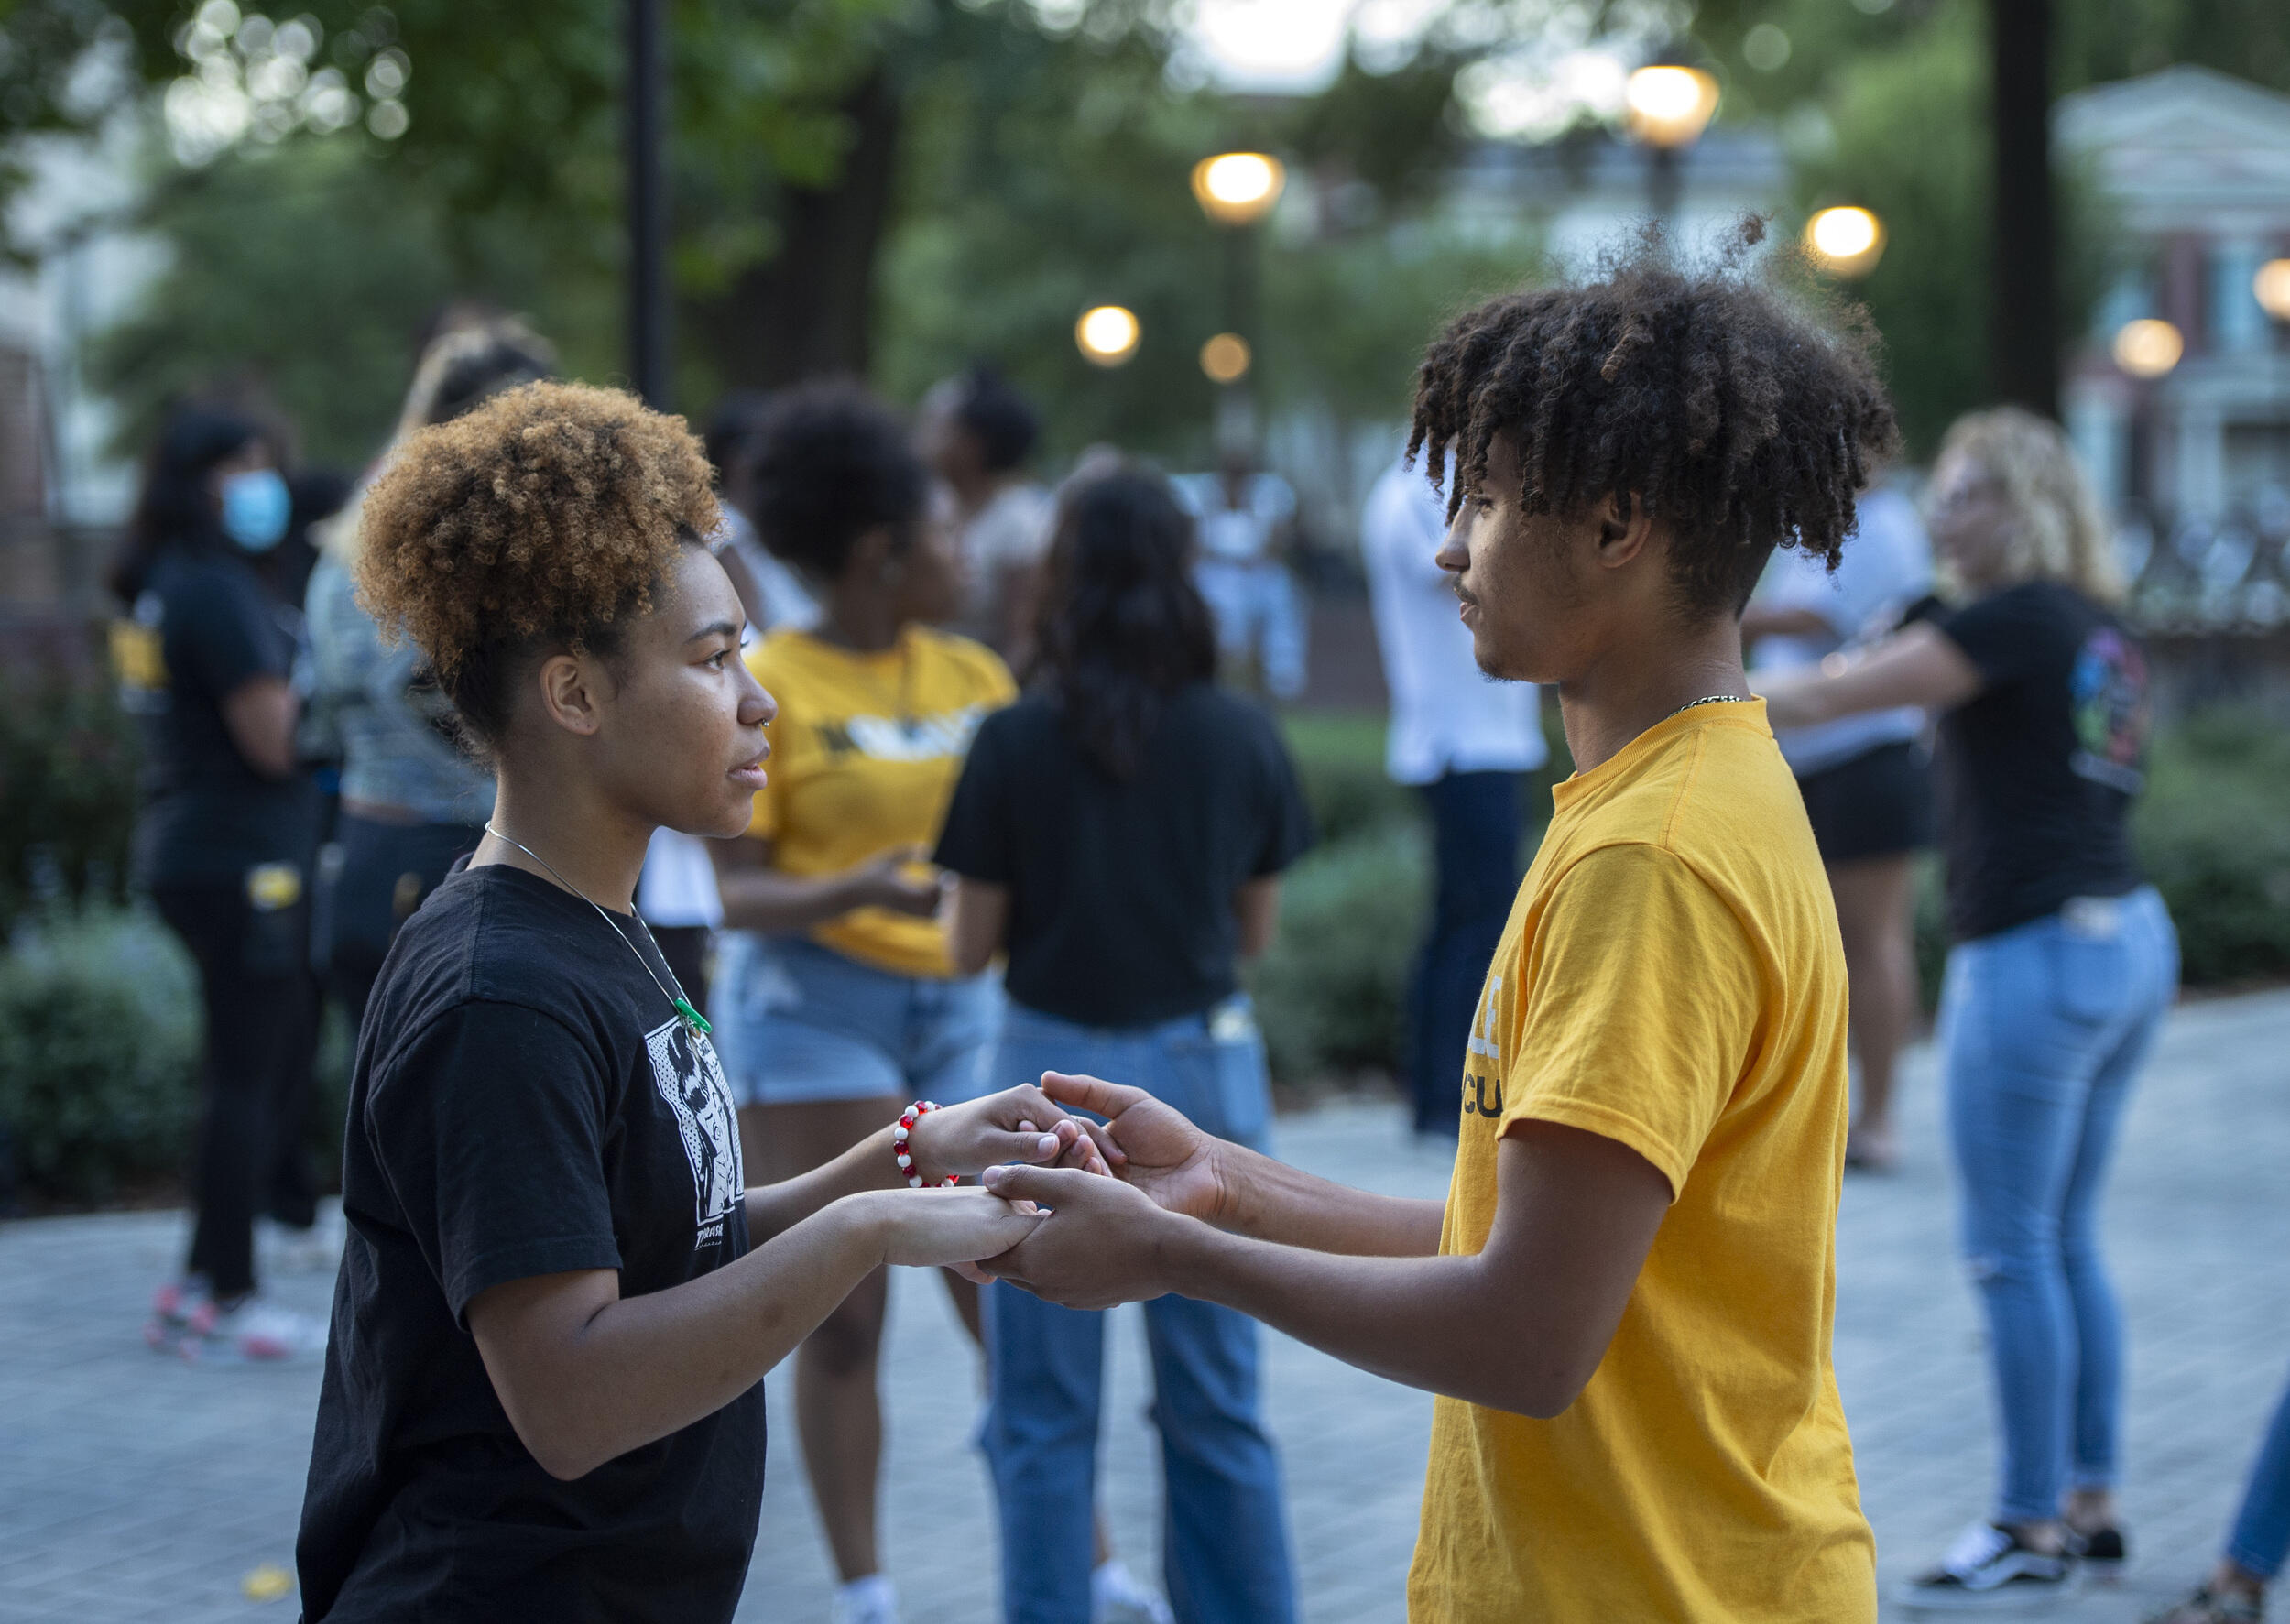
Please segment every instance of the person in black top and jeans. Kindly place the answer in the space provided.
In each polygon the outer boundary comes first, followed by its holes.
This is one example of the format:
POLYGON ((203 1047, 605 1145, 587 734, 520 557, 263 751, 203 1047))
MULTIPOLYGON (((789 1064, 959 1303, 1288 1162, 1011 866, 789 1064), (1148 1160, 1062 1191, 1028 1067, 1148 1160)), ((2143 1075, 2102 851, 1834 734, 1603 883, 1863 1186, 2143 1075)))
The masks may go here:
POLYGON ((412 639, 496 772, 499 794, 484 840, 400 931, 374 990, 354 1064, 343 1177, 348 1235, 337 1287, 296 1559, 308 1620, 725 1620, 734 1613, 757 1531, 766 1452, 761 1377, 880 1264, 967 1265, 1009 1247, 1036 1219, 980 1190, 920 1189, 1009 1157, 1104 1165, 1080 1128, 1033 1090, 1016 1091, 884 1127, 827 1166, 774 1186, 745 1185, 734 1106, 710 1039, 630 903, 653 828, 728 837, 747 826, 775 705, 740 662, 741 601, 701 539, 719 522, 706 463, 683 425, 613 391, 535 382, 409 438, 367 496, 359 583, 384 627, 412 639))
MULTIPOLYGON (((1309 823, 1290 758, 1269 716, 1216 686, 1213 622, 1190 574, 1194 527, 1161 478, 1124 468, 1088 478, 1065 493, 1045 570, 1037 679, 1024 698, 981 724, 945 821, 934 861, 957 877, 947 934, 958 970, 973 973, 1007 950, 1009 1007, 993 1071, 998 1085, 1035 1082, 1049 1069, 1129 1077, 1220 1136, 1257 1146, 1270 1127, 1263 1047, 1236 970, 1273 936, 1279 874, 1310 845, 1309 823)), ((1232 1310, 1168 1295, 1145 1305, 1155 1377, 1154 1419, 1163 1441, 1169 1590, 1187 1624, 1280 1624, 1295 1612, 1279 1466, 1260 1420, 1255 1323, 1232 1310)), ((1005 1617, 1013 1624, 1063 1624, 1092 1616, 1091 1516, 1102 1370, 1103 1315, 1059 1308, 1007 1285, 987 1292, 993 1388, 984 1440, 1002 1511, 1005 1617)))
POLYGON ((155 1347, 202 1358, 281 1359, 316 1351, 322 1327, 257 1295, 254 1233, 258 1213, 305 1227, 314 1220, 315 1183, 303 1141, 316 989, 307 964, 307 888, 317 812, 315 790, 298 761, 293 737, 300 706, 300 615, 272 595, 254 562, 286 536, 290 501, 268 432, 250 416, 188 402, 171 410, 150 453, 127 548, 110 582, 127 611, 111 636, 125 707, 138 717, 144 739, 143 808, 135 834, 134 877, 197 961, 205 1018, 201 1106, 191 1184, 196 1216, 184 1275, 159 1290, 146 1335, 155 1347))
POLYGON ((2144 653, 2111 607, 2121 594, 2107 527, 2061 430, 2027 411, 2008 408, 1968 416, 1950 429, 1933 474, 1930 531, 1956 585, 1956 602, 1890 638, 1844 673, 1777 681, 1767 694, 1770 718, 1783 727, 1905 703, 1938 712, 1937 783, 1952 948, 1939 1017, 1965 1254, 1986 1306, 2003 1441, 1997 1501, 1936 1567, 1907 1584, 1902 1600, 1925 1608, 2011 1607, 2068 1589, 2077 1564, 2119 1565, 2125 1553, 2113 1495, 2123 1357, 2121 1319, 2099 1252, 2099 1204, 2123 1106, 2176 988, 2177 939, 2159 897, 2139 874, 2128 817, 2142 785, 2151 704, 2144 653))

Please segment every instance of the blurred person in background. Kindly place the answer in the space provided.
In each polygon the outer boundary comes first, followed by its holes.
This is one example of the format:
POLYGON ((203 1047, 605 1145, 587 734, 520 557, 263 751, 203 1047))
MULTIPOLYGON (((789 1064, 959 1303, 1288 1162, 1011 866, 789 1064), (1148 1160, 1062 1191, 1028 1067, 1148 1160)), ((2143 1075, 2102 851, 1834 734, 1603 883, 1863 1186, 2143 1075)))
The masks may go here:
MULTIPOLYGON (((1914 857, 1933 840, 1933 818, 1925 712, 1913 705, 1863 712, 1811 728, 1777 730, 1778 743, 1799 783, 1837 904, 1850 986, 1850 1038, 1859 1072, 1859 1098, 1847 1148, 1847 1168, 1888 1172, 1899 1156, 1891 1110, 1896 1061, 1917 1015, 1918 990, 1914 945, 1914 857)), ((1743 618, 1743 638, 1760 680, 1817 668, 1830 656, 1848 657, 1896 629, 1910 610, 1932 594, 1931 546, 1910 498, 1897 489, 1879 485, 1860 495, 1857 534, 1833 572, 1799 551, 1780 550, 1743 618)))
POLYGON ((2128 821, 2143 784, 2151 707, 2145 656, 2115 612, 2123 590, 2105 518, 2062 430, 2016 407, 1961 418, 1946 435, 1929 488, 1927 517, 1953 605, 1893 634, 1839 671, 1777 678, 1765 686, 1776 726, 1812 727, 1846 716, 1915 705, 1938 713, 1936 783, 1951 938, 1939 1024, 1964 1254, 1984 1303, 2002 1447, 1992 1510, 1901 1593, 1907 1605, 1962 1610, 2014 1607, 2071 1592, 2079 1565, 2102 1575, 2120 1567, 2126 1551, 2115 1498, 2123 1364, 2122 1317, 2101 1256, 2100 1204, 2123 1107, 2176 990, 2178 944, 2170 918, 2134 859, 2128 821))
POLYGON ((1029 402, 992 366, 977 365, 931 388, 919 411, 918 440, 925 459, 952 498, 951 520, 965 580, 961 605, 949 628, 993 649, 1013 668, 1028 664, 1038 574, 1049 544, 1054 498, 1024 467, 1040 435, 1040 419, 1029 402))
MULTIPOLYGON (((316 674, 305 746, 339 753, 342 779, 337 863, 329 886, 320 957, 356 1032, 373 986, 397 932, 444 878, 456 860, 474 850, 494 801, 493 777, 463 747, 458 724, 419 649, 408 641, 388 641, 355 595, 364 492, 320 533, 323 555, 312 572, 307 604, 316 674)), ((554 374, 551 346, 518 323, 502 321, 454 328, 432 343, 419 365, 403 420, 419 427, 451 421, 506 389, 554 374)), ((404 435, 380 459, 385 469, 404 435)))
MULTIPOLYGON (((949 1105, 977 1097, 1000 1017, 1000 990, 991 975, 956 971, 938 920, 940 880, 921 860, 930 848, 978 721, 1015 696, 1009 670, 984 645, 933 628, 960 605, 962 579, 950 536, 929 520, 930 477, 901 420, 855 385, 827 384, 794 388, 777 399, 758 431, 747 512, 765 545, 813 587, 823 612, 812 629, 780 628, 748 650, 748 668, 779 703, 769 784, 755 796, 749 837, 714 845, 725 923, 736 930, 723 943, 714 1019, 748 1153, 769 1182, 831 1161, 917 1098, 949 1105)), ((842 1585, 834 1603, 837 1624, 888 1624, 897 1617, 895 1590, 878 1561, 877 1499, 882 1429, 876 1372, 887 1299, 887 1276, 877 1270, 802 1344, 794 1372, 797 1417, 808 1473, 842 1585)), ((975 1332, 976 1289, 955 1281, 957 1304, 975 1332)))
POLYGON ((1277 700, 1292 700, 1303 692, 1306 680, 1306 628, 1303 603, 1286 561, 1298 513, 1294 491, 1279 474, 1259 470, 1252 449, 1237 441, 1225 445, 1216 473, 1179 476, 1174 486, 1198 524, 1196 582, 1215 617, 1220 657, 1230 671, 1246 674, 1258 690, 1277 700))
POLYGON ((1489 679, 1479 670, 1451 578, 1435 561, 1447 530, 1444 502, 1422 474, 1401 460, 1377 480, 1362 514, 1361 543, 1379 649, 1390 699, 1386 768, 1393 781, 1418 789, 1432 819, 1435 874, 1431 920, 1410 986, 1407 1054, 1415 1132, 1455 1138, 1459 1131, 1456 1056, 1463 1052, 1488 965, 1499 941, 1521 873, 1523 777, 1548 759, 1536 687, 1489 679))
POLYGON ((286 537, 291 501, 271 431, 236 409, 187 402, 169 410, 149 455, 125 550, 109 581, 128 616, 113 631, 125 706, 139 717, 145 742, 144 804, 135 834, 134 877, 197 963, 206 1025, 191 1179, 194 1228, 182 1274, 158 1292, 146 1336, 154 1347, 200 1359, 271 1361, 310 1356, 324 1345, 324 1326, 258 1293, 254 1235, 258 1214, 304 1230, 315 1221, 315 1180, 303 1139, 314 994, 308 957, 309 879, 315 836, 316 792, 294 742, 307 677, 300 614, 273 597, 254 562, 286 537))
MULTIPOLYGON (((1190 577, 1194 525, 1160 476, 1121 468, 1066 486, 1044 577, 1037 681, 1024 699, 983 722, 948 812, 935 858, 956 879, 947 934, 957 970, 978 973, 1007 951, 1009 1004, 988 1086, 1070 1069, 1128 1078, 1224 1138, 1261 1148, 1271 1117, 1263 1044, 1237 971, 1274 936, 1280 874, 1310 845, 1309 817, 1281 734, 1262 711, 1218 688, 1211 617, 1190 577)), ((1279 1461, 1260 1419, 1258 1327, 1233 1310, 1170 1294, 1145 1304, 1164 1470, 1167 1587, 1187 1624, 1279 1624, 1295 1615, 1279 1461)), ((1169 1616, 1113 1610, 1107 1594, 1132 1585, 1119 1564, 1088 1560, 1104 1368, 1104 1314, 1058 1307, 1006 1285, 989 1291, 992 1404, 983 1434, 1002 1515, 1004 1615, 1009 1624, 1169 1616)))
POLYGON ((2266 1591, 2290 1555, 2290 1391, 2285 1391, 2276 1409, 2258 1458, 2253 1466, 2225 1546, 2208 1577, 2185 1602, 2154 1616, 2150 1624, 2263 1624, 2266 1591))

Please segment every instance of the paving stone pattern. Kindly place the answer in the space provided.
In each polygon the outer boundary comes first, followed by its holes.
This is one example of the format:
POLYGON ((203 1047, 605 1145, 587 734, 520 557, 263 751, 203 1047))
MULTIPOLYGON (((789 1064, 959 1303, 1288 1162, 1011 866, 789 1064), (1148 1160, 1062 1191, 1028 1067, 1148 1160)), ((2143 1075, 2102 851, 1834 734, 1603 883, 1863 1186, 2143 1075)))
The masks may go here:
MULTIPOLYGON (((143 1303, 181 1244, 180 1215, 128 1215, 0 1224, 0 1621, 287 1620, 292 1602, 250 1603, 240 1586, 259 1563, 289 1564, 318 1382, 315 1371, 191 1368, 147 1353, 136 1336, 143 1303)), ((2179 1011, 2132 1110, 2108 1222, 2132 1335, 2127 1497, 2135 1566, 2121 1589, 2088 1596, 2054 1617, 2124 1624, 2185 1585, 2214 1550, 2269 1407, 2290 1368, 2290 993, 2192 1005, 2179 1011)), ((1930 1559, 1982 1505, 1993 1458, 1977 1307, 1953 1259, 1951 1204, 1929 1055, 1916 1055, 1906 1074, 1908 1164, 1897 1176, 1852 1182, 1842 1212, 1837 1360, 1886 1585, 1930 1559)), ((1267 1401, 1284 1451, 1305 1618, 1312 1624, 1387 1624, 1399 1619, 1423 1471, 1430 1402, 1268 1334, 1267 1401)), ((979 1369, 933 1278, 900 1270, 884 1375, 891 1427, 885 1477, 888 1559, 913 1618, 983 1624, 994 1617, 996 1531, 974 1448, 979 1369)), ((1112 1337, 1102 1498, 1118 1549, 1142 1571, 1157 1565, 1159 1462, 1149 1422, 1141 1327, 1129 1309, 1112 1337)), ((828 1578, 790 1424, 775 1430, 760 1539, 740 1619, 802 1624, 825 1619, 828 1578)), ((1445 1187, 1445 1158, 1405 1139, 1396 1108, 1347 1105, 1282 1122, 1283 1153, 1332 1177, 1401 1193, 1436 1195, 1445 1187)), ((273 1278, 287 1300, 322 1309, 331 1279, 309 1271, 273 1278)), ((790 1414, 784 1376, 769 1379, 775 1420, 790 1414)))

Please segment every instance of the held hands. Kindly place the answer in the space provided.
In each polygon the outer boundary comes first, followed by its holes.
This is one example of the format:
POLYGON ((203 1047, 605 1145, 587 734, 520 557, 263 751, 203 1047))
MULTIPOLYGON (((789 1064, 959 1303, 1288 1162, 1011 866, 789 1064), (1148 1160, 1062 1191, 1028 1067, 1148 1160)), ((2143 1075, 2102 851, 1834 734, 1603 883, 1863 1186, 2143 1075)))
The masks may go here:
POLYGON ((1041 1088, 1058 1106, 1088 1111, 1107 1119, 1104 1128, 1091 1129, 1108 1170, 1166 1210, 1216 1225, 1228 1216, 1229 1194, 1217 1152, 1222 1141, 1203 1131, 1172 1106, 1140 1089, 1108 1083, 1095 1077, 1045 1072, 1041 1088))
POLYGON ((909 1131, 909 1150, 926 1185, 950 1175, 973 1176, 998 1163, 1057 1163, 1103 1176, 1110 1171, 1086 1125, 1074 1118, 1041 1089, 1025 1084, 973 1101, 924 1113, 909 1131))
POLYGON ((852 907, 875 907, 907 915, 926 918, 934 914, 940 905, 942 888, 934 872, 927 877, 917 877, 911 870, 929 860, 926 848, 911 845, 893 848, 847 871, 846 879, 851 888, 852 907))

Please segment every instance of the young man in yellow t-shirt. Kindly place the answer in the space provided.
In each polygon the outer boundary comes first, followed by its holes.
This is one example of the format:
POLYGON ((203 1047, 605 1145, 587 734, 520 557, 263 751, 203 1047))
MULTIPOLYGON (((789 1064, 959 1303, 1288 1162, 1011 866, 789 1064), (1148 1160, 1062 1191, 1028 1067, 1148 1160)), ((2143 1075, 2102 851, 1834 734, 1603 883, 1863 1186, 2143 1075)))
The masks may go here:
POLYGON ((1423 363, 1412 440, 1434 471, 1452 465, 1452 529, 1442 549, 1484 670, 1556 686, 1576 764, 1489 971, 1462 1074, 1462 1136, 1448 1200, 1413 1203, 1346 1190, 1205 1136, 1167 1107, 1111 1083, 1052 1077, 1055 1096, 1105 1114, 1124 1183, 1052 1169, 990 1170, 992 1187, 1055 1213, 990 1270, 1058 1302, 1086 1308, 1172 1291, 1239 1308, 1357 1365, 1439 1394, 1409 1608, 1416 1624, 1611 1624, 1615 1619, 1871 1624, 1874 1557, 1831 1365, 1835 1220, 1847 1121, 1846 979, 1833 906, 1800 799, 1741 670, 1738 616, 1777 540, 1833 559, 1854 526, 1854 494, 1896 433, 1859 331, 1828 332, 1737 267, 1685 275, 1645 255, 1596 284, 1501 298, 1457 320, 1423 363))

